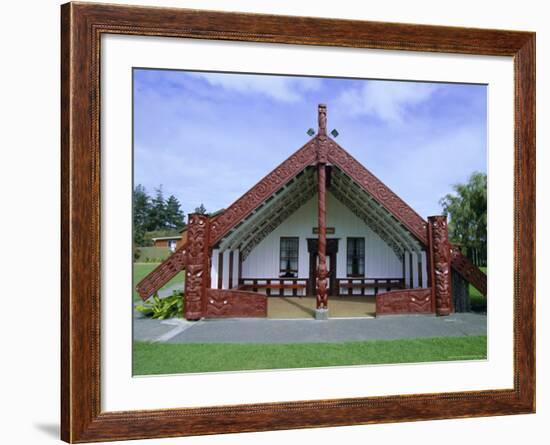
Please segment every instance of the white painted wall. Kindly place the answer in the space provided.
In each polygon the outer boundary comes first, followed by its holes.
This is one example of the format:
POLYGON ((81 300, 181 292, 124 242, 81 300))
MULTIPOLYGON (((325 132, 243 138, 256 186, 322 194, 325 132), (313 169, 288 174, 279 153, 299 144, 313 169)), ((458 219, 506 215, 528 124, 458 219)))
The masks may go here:
POLYGON ((410 267, 410 252, 404 252, 404 271, 405 287, 410 287, 411 268, 410 267))
POLYGON ((239 250, 234 250, 233 253, 233 287, 237 287, 239 285, 238 281, 239 261, 239 250))
MULTIPOLYGON (((335 227, 335 234, 328 235, 329 238, 340 238, 337 258, 337 277, 342 278, 346 277, 346 237, 365 237, 366 265, 366 276, 380 278, 397 278, 403 276, 401 261, 387 244, 363 222, 329 192, 327 192, 327 227, 335 227)), ((316 237, 312 232, 312 228, 317 226, 317 197, 314 196, 279 226, 260 243, 256 247, 243 262, 242 270, 243 278, 269 278, 278 277, 279 269, 279 259, 280 237, 291 236, 299 236, 299 278, 309 278, 309 255, 307 249, 307 239, 316 237)))
POLYGON ((426 252, 422 250, 421 254, 422 270, 422 280, 421 287, 428 287, 428 278, 427 259, 426 252))
POLYGON ((230 251, 227 250, 223 252, 223 266, 222 273, 223 271, 222 284, 222 288, 224 289, 228 289, 229 287, 229 261, 230 251))
POLYGON ((218 284, 218 271, 219 253, 219 249, 213 249, 212 251, 211 272, 211 287, 213 288, 217 288, 218 284))

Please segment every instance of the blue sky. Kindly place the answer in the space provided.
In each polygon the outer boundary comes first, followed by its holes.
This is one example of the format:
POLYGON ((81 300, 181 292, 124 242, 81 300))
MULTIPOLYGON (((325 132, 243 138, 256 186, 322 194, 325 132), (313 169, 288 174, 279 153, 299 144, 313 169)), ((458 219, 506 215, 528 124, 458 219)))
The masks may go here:
POLYGON ((486 86, 458 84, 240 74, 187 72, 183 71, 134 69, 134 182, 145 186, 151 195, 160 183, 166 196, 173 194, 178 198, 185 213, 191 212, 203 202, 209 212, 228 206, 308 140, 307 128, 317 128, 317 103, 327 103, 328 130, 337 129, 340 134, 335 140, 424 217, 442 213, 438 200, 451 190, 454 183, 465 182, 473 171, 486 171, 486 86))

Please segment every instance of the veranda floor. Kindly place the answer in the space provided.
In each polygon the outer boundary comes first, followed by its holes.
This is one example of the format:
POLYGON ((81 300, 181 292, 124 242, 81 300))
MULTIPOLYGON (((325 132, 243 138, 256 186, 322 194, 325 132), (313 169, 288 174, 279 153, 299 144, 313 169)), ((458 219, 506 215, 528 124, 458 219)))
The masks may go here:
MULTIPOLYGON (((316 299, 314 296, 298 297, 278 297, 270 296, 268 299, 268 318, 278 319, 301 318, 314 318, 316 303, 316 299)), ((329 317, 369 317, 375 315, 375 296, 344 296, 342 297, 329 297, 328 301, 329 317)))

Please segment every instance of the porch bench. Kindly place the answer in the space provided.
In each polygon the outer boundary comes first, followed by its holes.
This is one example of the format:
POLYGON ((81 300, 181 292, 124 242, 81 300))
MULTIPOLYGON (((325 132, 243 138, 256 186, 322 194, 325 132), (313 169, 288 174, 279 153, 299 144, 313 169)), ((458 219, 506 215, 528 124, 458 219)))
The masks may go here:
POLYGON ((308 287, 307 279, 293 278, 268 278, 264 279, 258 278, 251 278, 247 279, 241 279, 238 289, 243 290, 250 290, 256 292, 264 289, 267 296, 285 296, 287 290, 291 291, 293 296, 299 296, 298 294, 303 290, 305 294, 308 287))
POLYGON ((394 288, 399 289, 404 288, 403 283, 394 282, 392 283, 385 283, 340 283, 338 287, 345 288, 394 288))
POLYGON ((360 295, 365 295, 365 289, 374 289, 374 295, 377 295, 380 289, 388 291, 405 288, 405 282, 401 279, 390 278, 386 279, 374 278, 345 278, 343 279, 338 279, 337 284, 338 294, 342 296, 348 296, 359 295, 353 293, 353 289, 360 289, 361 291, 360 295))
POLYGON ((307 284, 266 284, 268 283, 263 284, 257 283, 259 284, 247 284, 239 285, 238 289, 243 290, 247 290, 260 288, 271 289, 305 289, 307 284))

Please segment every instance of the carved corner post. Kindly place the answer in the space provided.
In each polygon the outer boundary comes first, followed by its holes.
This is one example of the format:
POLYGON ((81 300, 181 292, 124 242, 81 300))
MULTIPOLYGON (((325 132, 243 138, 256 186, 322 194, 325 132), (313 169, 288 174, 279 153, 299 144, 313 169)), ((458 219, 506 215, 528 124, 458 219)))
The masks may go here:
POLYGON ((433 216, 428 217, 429 229, 428 229, 430 248, 430 265, 432 280, 432 293, 435 304, 435 312, 439 315, 448 315, 453 311, 452 296, 451 269, 451 260, 450 243, 448 239, 448 233, 447 220, 445 216, 433 216))
POLYGON ((318 252, 319 262, 317 274, 317 281, 316 318, 325 318, 328 307, 327 280, 326 253, 326 165, 327 161, 326 110, 326 105, 320 104, 318 110, 318 114, 319 128, 317 138, 317 157, 318 179, 318 252))
POLYGON ((188 229, 188 243, 185 288, 185 292, 184 317, 188 320, 197 320, 204 316, 206 312, 206 290, 209 286, 210 280, 210 269, 209 248, 210 222, 207 215, 193 213, 195 214, 189 214, 188 229))

